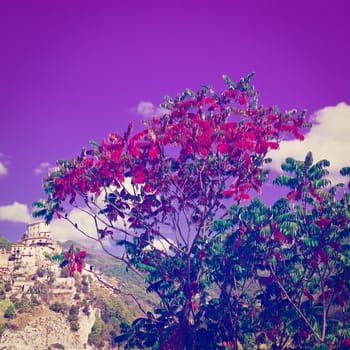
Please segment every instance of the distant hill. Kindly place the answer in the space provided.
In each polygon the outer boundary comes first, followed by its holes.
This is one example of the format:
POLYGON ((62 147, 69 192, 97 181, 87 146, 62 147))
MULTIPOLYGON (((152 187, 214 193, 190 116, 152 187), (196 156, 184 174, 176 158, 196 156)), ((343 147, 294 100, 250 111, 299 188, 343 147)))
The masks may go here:
POLYGON ((86 247, 80 243, 69 240, 60 244, 63 250, 67 251, 73 243, 75 249, 83 250, 87 252, 87 256, 85 260, 86 265, 92 265, 96 271, 101 271, 112 285, 114 280, 118 281, 118 287, 125 293, 131 293, 137 297, 141 302, 143 304, 153 304, 157 302, 156 297, 152 294, 146 293, 144 286, 145 286, 143 279, 138 276, 134 271, 126 269, 126 265, 110 256, 101 250, 94 249, 86 247))
POLYGON ((5 238, 1 236, 0 237, 0 248, 4 248, 8 251, 11 251, 11 248, 13 243, 5 238))

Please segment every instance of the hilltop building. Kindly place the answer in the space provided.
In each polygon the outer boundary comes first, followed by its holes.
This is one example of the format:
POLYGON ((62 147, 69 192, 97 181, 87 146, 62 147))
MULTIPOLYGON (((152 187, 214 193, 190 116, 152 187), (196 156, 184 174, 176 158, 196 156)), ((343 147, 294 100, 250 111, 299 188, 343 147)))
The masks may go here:
POLYGON ((48 261, 44 256, 48 254, 50 255, 59 253, 61 248, 52 240, 50 227, 40 220, 39 222, 33 222, 27 225, 27 229, 26 231, 19 241, 12 246, 11 252, 8 252, 4 249, 0 251, 0 268, 9 268, 14 266, 29 267, 44 267, 48 261))

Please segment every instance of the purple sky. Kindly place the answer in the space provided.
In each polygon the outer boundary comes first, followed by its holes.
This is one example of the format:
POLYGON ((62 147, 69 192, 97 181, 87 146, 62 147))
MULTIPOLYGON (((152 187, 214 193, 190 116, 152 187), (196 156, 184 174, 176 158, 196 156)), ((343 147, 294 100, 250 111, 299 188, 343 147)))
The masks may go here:
POLYGON ((23 1, 1 0, 0 6, 0 234, 15 240, 24 232, 26 217, 33 201, 43 197, 42 182, 39 165, 54 164, 56 160, 74 156, 91 140, 99 141, 111 131, 123 132, 130 119, 137 121, 142 118, 136 111, 141 102, 161 103, 164 95, 174 95, 188 87, 196 90, 203 84, 210 84, 219 92, 223 87, 222 74, 228 74, 235 81, 252 71, 257 72, 253 83, 260 92, 260 102, 265 105, 275 104, 284 109, 306 109, 311 113, 329 106, 335 106, 342 102, 350 105, 350 32, 348 22, 350 15, 350 0, 245 1, 135 1, 39 0, 23 1))

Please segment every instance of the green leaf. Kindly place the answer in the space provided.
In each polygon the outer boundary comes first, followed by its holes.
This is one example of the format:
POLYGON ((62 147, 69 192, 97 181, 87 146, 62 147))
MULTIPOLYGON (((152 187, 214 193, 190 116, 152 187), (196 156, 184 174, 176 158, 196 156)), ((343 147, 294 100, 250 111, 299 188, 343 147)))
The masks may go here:
POLYGON ((319 246, 319 244, 318 240, 315 239, 310 237, 305 237, 302 239, 305 245, 305 246, 314 248, 319 246))
POLYGON ((350 167, 344 167, 340 170, 340 174, 343 176, 350 176, 350 167))
POLYGON ((196 96, 196 93, 192 90, 188 88, 185 90, 185 92, 188 96, 192 97, 192 98, 196 96))
POLYGON ((308 152, 305 158, 305 159, 304 163, 307 168, 308 168, 312 165, 313 161, 313 157, 312 152, 308 152))
POLYGON ((329 347, 325 344, 319 344, 321 345, 316 345, 314 348, 314 350, 329 350, 329 347))
POLYGON ((34 218, 38 218, 41 217, 46 216, 47 212, 47 211, 46 207, 45 209, 38 210, 33 212, 32 215, 34 218))
POLYGON ((99 143, 95 142, 97 141, 90 140, 89 143, 91 145, 98 148, 100 146, 99 143))
POLYGON ((174 102, 174 101, 170 96, 166 95, 165 94, 164 98, 167 102, 173 104, 174 102))
POLYGON ((236 87, 235 85, 228 75, 223 75, 222 77, 226 82, 229 87, 233 89, 237 88, 236 87))
POLYGON ((68 260, 65 260, 61 262, 59 266, 61 268, 65 267, 69 262, 68 260))
POLYGON ((158 270, 155 267, 141 263, 140 263, 136 265, 137 268, 141 270, 144 270, 150 272, 154 272, 158 270))
POLYGON ((270 259, 270 262, 273 268, 275 269, 277 264, 277 261, 276 256, 272 256, 270 259))

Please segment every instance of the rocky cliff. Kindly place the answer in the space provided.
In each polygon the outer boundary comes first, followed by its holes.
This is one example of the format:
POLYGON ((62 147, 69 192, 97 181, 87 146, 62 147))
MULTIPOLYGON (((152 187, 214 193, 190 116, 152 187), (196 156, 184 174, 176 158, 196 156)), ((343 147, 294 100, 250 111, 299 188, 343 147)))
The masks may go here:
POLYGON ((52 350, 56 349, 73 350, 83 350, 95 349, 88 344, 88 336, 95 321, 95 313, 91 312, 89 316, 83 314, 79 315, 79 330, 75 332, 71 331, 69 322, 63 315, 52 311, 48 309, 43 309, 41 314, 35 317, 21 330, 8 330, 4 332, 0 342, 0 350, 52 350))
POLYGON ((142 281, 131 274, 125 272, 125 267, 100 252, 89 252, 85 269, 82 274, 75 273, 73 277, 69 277, 69 272, 66 268, 60 269, 57 262, 51 261, 43 266, 17 266, 0 273, 0 350, 89 350, 101 349, 105 350, 115 348, 114 339, 120 332, 119 325, 124 322, 129 323, 135 318, 140 316, 140 312, 130 294, 131 291, 146 310, 152 308, 153 302, 143 290, 142 281))

